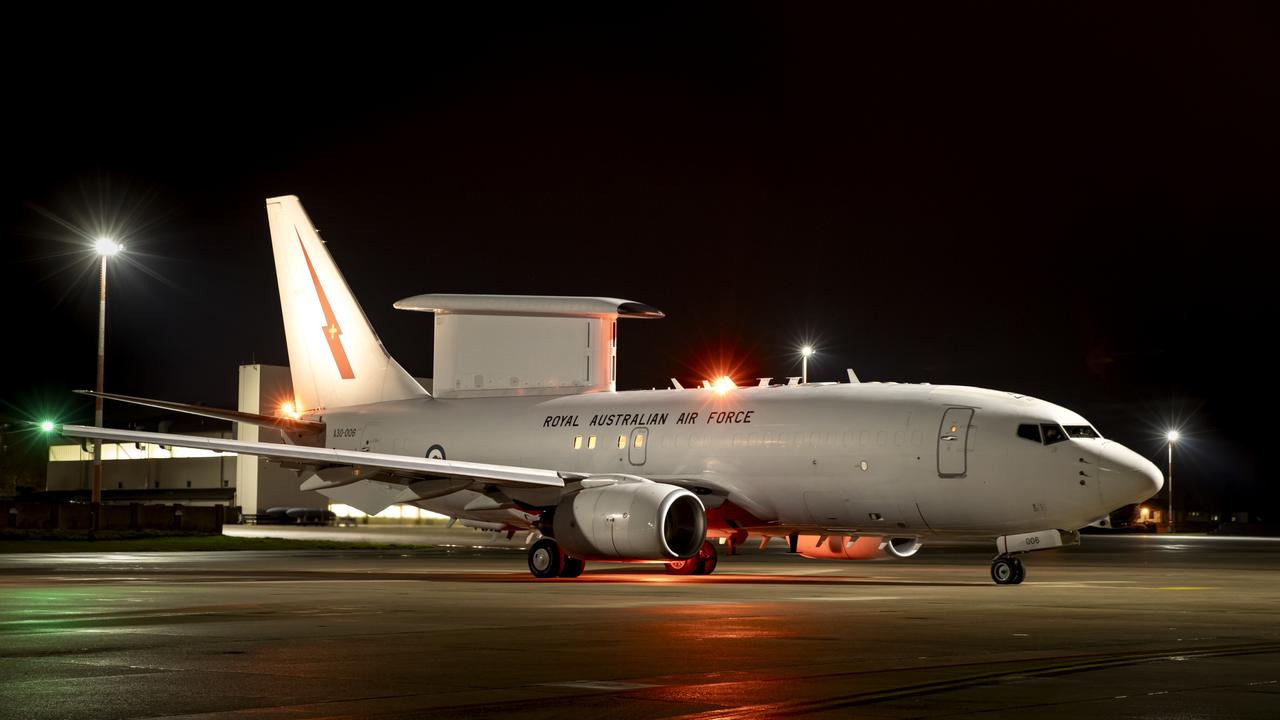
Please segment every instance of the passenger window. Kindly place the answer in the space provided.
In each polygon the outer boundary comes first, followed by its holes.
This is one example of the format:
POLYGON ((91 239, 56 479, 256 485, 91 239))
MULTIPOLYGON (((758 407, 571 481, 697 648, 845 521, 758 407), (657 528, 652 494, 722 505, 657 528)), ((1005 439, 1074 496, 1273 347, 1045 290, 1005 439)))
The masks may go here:
POLYGON ((1040 428, 1034 424, 1022 424, 1018 426, 1017 433, 1018 437, 1030 440, 1040 444, 1041 441, 1040 428))
POLYGON ((626 449, 627 439, 625 435, 619 435, 618 438, 617 447, 620 449, 626 449))
POLYGON ((573 450, 580 450, 582 447, 582 442, 583 438, 580 434, 574 438, 573 445, 573 450))
POLYGON ((1064 441, 1068 438, 1062 428, 1056 424, 1042 424, 1041 428, 1043 432, 1044 440, 1044 445, 1050 445, 1064 441))
POLYGON ((597 438, 594 434, 588 437, 588 446, 587 446, 589 450, 594 450, 596 447, 597 438))
POLYGON ((634 446, 637 448, 643 448, 645 435, 644 432, 636 435, 634 446))

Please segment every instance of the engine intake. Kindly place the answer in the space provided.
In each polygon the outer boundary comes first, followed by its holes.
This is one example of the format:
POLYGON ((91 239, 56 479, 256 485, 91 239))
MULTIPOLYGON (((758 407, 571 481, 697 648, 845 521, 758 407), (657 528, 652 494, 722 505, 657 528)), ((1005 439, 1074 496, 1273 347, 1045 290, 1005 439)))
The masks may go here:
POLYGON ((704 541, 707 528, 705 510, 700 500, 690 491, 669 484, 646 482, 623 482, 600 487, 585 488, 560 503, 555 510, 552 523, 554 538, 567 553, 582 559, 626 559, 667 560, 688 558, 696 554, 704 541))

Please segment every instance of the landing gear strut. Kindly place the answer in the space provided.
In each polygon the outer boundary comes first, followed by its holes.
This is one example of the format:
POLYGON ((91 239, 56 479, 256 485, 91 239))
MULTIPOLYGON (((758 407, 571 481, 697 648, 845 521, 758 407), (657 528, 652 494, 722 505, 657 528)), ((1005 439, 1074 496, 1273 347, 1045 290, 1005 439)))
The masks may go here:
POLYGON ((991 564, 991 577, 996 584, 1005 585, 1014 585, 1022 583, 1025 578, 1025 569, 1020 559, 1014 556, 1006 555, 1000 555, 991 564))
POLYGON ((666 564, 666 570, 668 574, 685 575, 708 575, 712 573, 718 564, 718 558, 715 546, 707 540, 699 550, 697 554, 691 558, 673 561, 666 564))
POLYGON ((531 573, 538 578, 574 578, 579 576, 585 568, 585 564, 583 560, 566 555, 554 540, 544 537, 533 544, 530 548, 528 556, 528 563, 531 573))

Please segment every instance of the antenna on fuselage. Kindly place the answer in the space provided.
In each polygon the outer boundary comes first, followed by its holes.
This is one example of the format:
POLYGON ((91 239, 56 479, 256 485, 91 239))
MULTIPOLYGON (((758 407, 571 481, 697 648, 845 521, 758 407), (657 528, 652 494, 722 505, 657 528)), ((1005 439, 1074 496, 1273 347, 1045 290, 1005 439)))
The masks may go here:
POLYGON ((852 368, 847 368, 847 372, 849 379, 849 383, 859 383, 861 382, 852 368))

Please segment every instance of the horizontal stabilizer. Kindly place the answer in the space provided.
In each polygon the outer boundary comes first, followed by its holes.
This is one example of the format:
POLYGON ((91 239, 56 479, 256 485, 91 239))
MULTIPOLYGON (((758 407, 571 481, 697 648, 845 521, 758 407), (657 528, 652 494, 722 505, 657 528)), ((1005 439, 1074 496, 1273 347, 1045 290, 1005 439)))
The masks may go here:
POLYGON ((244 423, 264 427, 272 427, 295 433, 310 434, 324 434, 325 424, 286 417, 265 415, 231 410, 109 393, 99 393, 88 390, 75 390, 79 394, 194 415, 227 421, 244 423))

